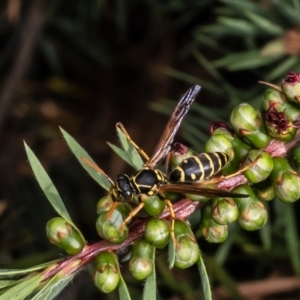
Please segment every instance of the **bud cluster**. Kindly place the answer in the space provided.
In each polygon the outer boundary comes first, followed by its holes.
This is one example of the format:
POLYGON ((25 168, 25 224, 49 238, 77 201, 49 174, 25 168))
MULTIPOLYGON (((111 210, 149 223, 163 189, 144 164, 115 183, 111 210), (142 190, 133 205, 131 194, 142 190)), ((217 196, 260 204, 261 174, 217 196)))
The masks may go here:
POLYGON ((290 72, 280 87, 269 84, 270 88, 265 92, 263 104, 264 114, 257 110, 248 103, 242 103, 233 110, 230 117, 231 124, 234 132, 224 125, 218 128, 213 127, 212 136, 205 146, 205 151, 209 152, 216 151, 225 151, 231 158, 231 162, 223 169, 223 174, 229 174, 238 170, 239 166, 244 166, 256 160, 255 164, 243 173, 248 182, 233 189, 235 193, 247 194, 248 198, 214 198, 202 210, 202 216, 201 227, 203 235, 209 242, 223 242, 227 236, 227 225, 237 219, 241 227, 247 230, 255 230, 261 228, 267 221, 267 212, 262 201, 270 201, 276 197, 283 202, 292 203, 300 198, 300 178, 298 172, 300 153, 299 146, 294 148, 292 157, 288 157, 287 152, 299 142, 299 137, 300 103, 300 74, 290 72))
MULTIPOLYGON (((224 153, 228 159, 220 172, 200 181, 187 183, 203 189, 223 190, 228 192, 228 196, 222 198, 218 192, 210 196, 183 192, 188 199, 201 202, 201 231, 204 238, 210 243, 220 243, 226 240, 228 233, 228 225, 236 220, 243 229, 251 231, 259 229, 267 223, 268 215, 264 203, 277 197, 280 201, 291 203, 300 198, 300 146, 296 147, 299 141, 300 91, 300 75, 290 72, 280 87, 269 84, 270 88, 265 92, 263 104, 264 114, 247 103, 242 103, 233 109, 230 118, 231 128, 223 123, 214 123, 211 128, 211 135, 204 148, 206 153, 224 153), (286 153, 293 148, 293 157, 289 158, 286 153)), ((200 253, 197 242, 189 225, 185 220, 179 219, 172 215, 172 209, 168 203, 176 203, 180 197, 180 185, 179 181, 177 193, 166 192, 162 195, 147 196, 143 194, 133 199, 137 206, 141 206, 149 218, 143 223, 143 235, 134 240, 129 262, 129 269, 133 277, 138 280, 144 280, 152 274, 154 269, 155 249, 163 249, 169 244, 174 243, 174 265, 179 268, 187 268, 199 261, 200 253), (165 220, 161 215, 166 208, 171 211, 165 220)), ((126 202, 115 202, 109 194, 98 201, 97 206, 98 217, 96 223, 97 232, 101 238, 114 245, 125 243, 129 235, 134 233, 135 227, 129 224, 136 214, 134 209, 126 202)), ((118 285, 121 277, 117 255, 113 250, 101 252, 94 260, 92 270, 95 285, 104 293, 112 292, 118 285)), ((73 256, 84 249, 85 243, 75 229, 62 218, 54 218, 47 223, 47 234, 50 241, 73 256)), ((195 152, 180 144, 176 144, 170 153, 170 164, 173 169, 191 156, 199 157, 195 152)), ((199 161, 199 168, 216 168, 207 162, 199 161)))

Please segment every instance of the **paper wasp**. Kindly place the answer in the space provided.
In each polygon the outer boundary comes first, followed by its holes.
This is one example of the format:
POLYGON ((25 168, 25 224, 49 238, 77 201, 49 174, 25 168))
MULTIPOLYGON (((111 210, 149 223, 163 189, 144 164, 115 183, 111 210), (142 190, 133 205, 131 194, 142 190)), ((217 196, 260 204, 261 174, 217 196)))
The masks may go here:
MULTIPOLYGON (((213 178, 220 170, 224 168, 229 160, 229 156, 220 152, 212 153, 202 153, 197 156, 193 156, 184 161, 167 175, 160 170, 156 168, 157 164, 168 155, 175 136, 183 119, 202 87, 196 85, 188 90, 180 100, 176 107, 151 156, 150 157, 139 147, 133 141, 121 123, 117 123, 117 127, 125 134, 128 140, 136 149, 145 161, 143 168, 130 177, 126 174, 118 175, 115 182, 98 167, 83 157, 82 159, 86 164, 102 173, 108 179, 111 184, 110 195, 115 202, 110 210, 111 214, 120 201, 131 201, 134 195, 139 198, 139 203, 137 207, 133 209, 123 223, 127 224, 143 207, 144 203, 139 197, 142 193, 151 196, 158 194, 163 196, 164 192, 173 192, 183 194, 187 193, 210 197, 249 197, 245 195, 233 193, 223 190, 206 188, 205 185, 223 180, 219 178, 213 178)), ((172 220, 176 218, 175 217, 170 200, 165 200, 170 210, 172 220)), ((174 221, 172 221, 171 232, 172 238, 175 242, 174 232, 174 221)))

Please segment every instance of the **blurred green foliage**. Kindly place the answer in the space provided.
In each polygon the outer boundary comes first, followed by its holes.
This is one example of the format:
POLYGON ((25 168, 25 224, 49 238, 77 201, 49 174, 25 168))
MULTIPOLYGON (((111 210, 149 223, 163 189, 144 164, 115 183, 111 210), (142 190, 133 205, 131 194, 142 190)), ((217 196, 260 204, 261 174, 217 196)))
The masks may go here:
MULTIPOLYGON (((220 120, 226 121, 232 108, 245 100, 260 108, 265 87, 257 84, 258 80, 277 82, 290 70, 299 72, 300 38, 300 0, 283 1, 225 0, 221 1, 173 0, 108 1, 102 0, 46 1, 39 0, 31 1, 9 0, 0 4, 0 69, 1 91, 7 82, 15 58, 26 39, 25 26, 28 22, 28 16, 35 5, 42 5, 43 24, 29 59, 30 64, 23 73, 22 81, 17 84, 1 131, 0 168, 0 200, 1 208, 0 231, 1 237, 0 264, 7 267, 20 264, 34 265, 55 256, 53 248, 46 241, 44 226, 53 215, 30 172, 21 140, 25 138, 47 167, 72 216, 91 240, 96 239, 94 224, 96 217, 96 202, 104 192, 93 184, 72 158, 60 136, 57 126, 61 125, 77 137, 102 167, 112 176, 123 171, 127 167, 114 157, 104 141, 114 139, 114 122, 123 121, 139 145, 151 152, 164 125, 164 120, 148 109, 149 103, 157 110, 169 114, 174 106, 174 101, 156 101, 161 97, 176 99, 191 84, 201 84, 202 91, 198 101, 182 126, 182 137, 200 153, 206 139, 210 122, 220 120)), ((297 208, 274 201, 270 207, 271 221, 259 232, 247 234, 234 225, 227 242, 218 247, 200 241, 213 284, 225 286, 237 300, 236 287, 237 282, 265 278, 275 274, 300 274, 297 208)), ((170 272, 158 263, 158 275, 162 298, 175 293, 180 299, 197 299, 199 286, 191 268, 179 274, 170 272), (176 284, 180 275, 181 285, 176 284)), ((83 294, 89 299, 99 297, 90 280, 80 276, 69 292, 78 300, 83 294)), ((126 280, 135 290, 136 284, 129 276, 126 280)), ((196 216, 192 220, 196 227, 200 218, 196 216)), ((291 294, 289 299, 299 295, 291 294)))

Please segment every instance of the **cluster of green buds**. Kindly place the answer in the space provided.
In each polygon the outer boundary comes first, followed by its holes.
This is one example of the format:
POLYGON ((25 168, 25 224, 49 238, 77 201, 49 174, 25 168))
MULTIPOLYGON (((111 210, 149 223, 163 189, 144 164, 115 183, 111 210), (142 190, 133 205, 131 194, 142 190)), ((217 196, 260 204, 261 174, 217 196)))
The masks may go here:
MULTIPOLYGON (((268 219, 267 211, 263 202, 272 200, 276 197, 283 202, 292 203, 300 198, 300 178, 298 173, 300 165, 300 149, 298 145, 300 138, 299 128, 300 120, 300 74, 289 73, 283 82, 281 87, 266 83, 270 88, 265 92, 263 104, 264 114, 247 103, 242 103, 233 110, 230 117, 231 127, 221 122, 214 122, 211 127, 211 136, 205 145, 205 152, 219 152, 226 153, 231 161, 223 168, 220 183, 213 185, 201 183, 204 187, 226 189, 236 193, 247 195, 249 197, 231 197, 210 199, 206 197, 185 194, 189 199, 199 201, 206 202, 201 209, 201 230, 206 241, 214 243, 222 242, 228 237, 228 224, 237 220, 241 227, 247 230, 256 230, 264 226, 268 219), (287 152, 293 148, 293 157, 289 157, 287 152), (229 175, 236 172, 236 176, 229 175), (295 171, 292 166, 298 167, 295 171), (238 172, 242 169, 243 173, 238 172)), ((172 161, 175 165, 194 152, 181 146, 177 146, 177 150, 172 161)))
MULTIPOLYGON (((200 224, 202 235, 209 243, 223 243, 228 235, 228 225, 236 220, 243 229, 250 231, 257 230, 266 224, 268 216, 264 201, 270 201, 276 197, 281 201, 290 203, 300 199, 300 146, 296 146, 300 140, 299 122, 300 118, 300 74, 290 73, 280 86, 265 83, 270 87, 265 93, 263 102, 264 114, 247 103, 242 103, 233 109, 230 118, 231 127, 221 122, 214 122, 211 127, 211 135, 204 148, 205 153, 217 152, 226 154, 228 161, 220 172, 196 183, 198 187, 215 191, 227 191, 229 196, 222 197, 217 193, 207 196, 185 193, 185 200, 177 193, 168 192, 163 195, 139 195, 139 199, 133 198, 136 206, 142 205, 147 219, 136 218, 131 206, 126 202, 114 202, 109 193, 98 201, 96 227, 99 236, 112 247, 107 247, 95 257, 91 269, 95 284, 100 291, 107 293, 111 292, 119 286, 121 276, 117 253, 120 247, 132 245, 129 263, 129 269, 133 277, 138 280, 144 280, 154 273, 155 249, 162 249, 169 245, 169 254, 173 244, 173 257, 169 267, 188 268, 200 260, 200 251, 190 226, 185 220, 197 208, 201 207, 201 219, 200 224), (179 206, 182 201, 198 204, 189 212, 181 214, 185 206, 179 206), (175 217, 170 204, 172 200, 176 212, 175 217), (288 157, 288 152, 293 149, 292 157, 288 157)), ((47 234, 50 241, 71 255, 75 255, 83 251, 86 243, 76 229, 62 218, 58 217, 47 222, 47 234)), ((187 158, 198 154, 176 142, 170 154, 171 167, 174 168, 187 158)))
MULTIPOLYGON (((219 122, 212 123, 211 136, 205 145, 205 152, 221 152, 227 154, 230 162, 223 168, 218 184, 200 183, 206 188, 231 190, 232 193, 247 195, 249 197, 205 197, 200 195, 186 194, 187 198, 193 201, 199 201, 203 204, 201 210, 201 231, 203 236, 208 242, 217 243, 225 241, 228 235, 228 225, 236 220, 243 229, 250 231, 256 230, 264 226, 268 218, 267 211, 263 202, 272 200, 276 197, 284 202, 292 202, 300 198, 300 178, 287 159, 287 153, 298 141, 297 129, 300 115, 300 106, 295 102, 300 102, 300 98, 297 91, 300 85, 300 75, 291 72, 283 83, 281 87, 272 86, 265 92, 263 106, 266 113, 262 113, 247 103, 242 103, 233 110, 230 117, 231 127, 219 122), (237 175, 232 177, 232 173, 237 175), (240 173, 241 168, 244 172, 240 173)), ((146 278, 152 273, 153 267, 152 257, 154 248, 163 248, 170 242, 170 222, 156 217, 160 215, 165 207, 165 203, 157 196, 150 197, 142 195, 145 205, 144 210, 152 217, 145 227, 143 239, 138 241, 134 244, 129 264, 129 268, 134 278, 142 280, 146 278)), ((187 268, 194 264, 199 258, 199 249, 189 224, 181 220, 175 220, 174 233, 176 241, 174 266, 181 268, 187 268)), ((173 169, 185 159, 197 153, 183 145, 176 143, 171 153, 171 161, 173 169)), ((295 163, 300 169, 300 147, 295 147, 294 152, 295 163)), ((97 221, 97 228, 99 235, 108 240, 113 241, 103 234, 103 223, 97 221)), ((170 199, 178 199, 178 195, 169 192, 166 196, 170 199)), ((127 217, 130 211, 126 210, 126 214, 119 212, 121 220, 127 217)), ((112 204, 111 202, 102 212, 106 214, 112 204)), ((100 202, 107 202, 103 198, 100 202)))

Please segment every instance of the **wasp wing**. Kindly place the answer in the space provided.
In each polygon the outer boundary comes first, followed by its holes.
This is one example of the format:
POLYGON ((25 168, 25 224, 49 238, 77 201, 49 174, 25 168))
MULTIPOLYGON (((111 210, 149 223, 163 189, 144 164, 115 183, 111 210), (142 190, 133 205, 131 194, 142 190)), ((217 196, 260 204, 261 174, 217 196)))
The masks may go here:
POLYGON ((218 189, 211 189, 198 184, 176 183, 170 183, 168 184, 162 185, 158 187, 158 193, 171 192, 173 192, 183 194, 191 194, 203 196, 212 198, 221 197, 243 198, 245 198, 249 196, 245 194, 243 194, 235 193, 224 190, 218 189))
POLYGON ((154 168, 159 161, 165 157, 170 150, 170 147, 173 141, 175 135, 178 130, 181 123, 183 119, 199 92, 201 87, 197 85, 188 90, 183 96, 180 100, 175 109, 165 129, 150 158, 144 165, 150 168, 154 168))

